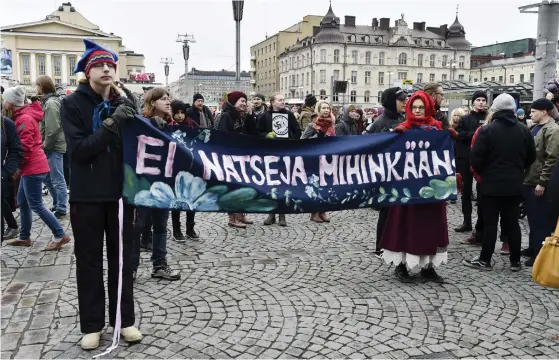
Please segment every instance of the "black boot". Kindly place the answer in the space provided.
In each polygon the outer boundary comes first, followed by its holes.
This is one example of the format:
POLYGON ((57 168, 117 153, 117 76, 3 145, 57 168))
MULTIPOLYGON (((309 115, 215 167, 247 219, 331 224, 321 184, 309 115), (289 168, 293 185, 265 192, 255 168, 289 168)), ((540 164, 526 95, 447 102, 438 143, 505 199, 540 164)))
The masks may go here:
POLYGON ((188 223, 187 226, 186 234, 189 238, 194 240, 199 239, 199 235, 195 232, 194 227, 194 223, 188 223))
POLYGON ((413 278, 409 275, 409 273, 405 264, 401 263, 396 267, 395 272, 396 277, 402 282, 407 283, 412 282, 413 278))
POLYGON ((469 220, 465 219, 463 224, 459 227, 454 229, 455 232, 461 233, 465 232, 469 232, 473 230, 471 220, 469 220))
POLYGON ((186 241, 186 239, 181 230, 179 226, 178 228, 174 228, 173 233, 173 237, 176 242, 182 243, 186 241))

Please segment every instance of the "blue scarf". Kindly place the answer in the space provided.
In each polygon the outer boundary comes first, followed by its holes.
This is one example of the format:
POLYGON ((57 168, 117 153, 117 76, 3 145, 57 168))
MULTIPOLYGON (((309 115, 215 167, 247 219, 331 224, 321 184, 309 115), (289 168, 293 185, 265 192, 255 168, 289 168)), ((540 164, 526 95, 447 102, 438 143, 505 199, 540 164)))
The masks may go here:
MULTIPOLYGON (((101 117, 106 110, 107 117, 110 113, 110 101, 106 100, 94 107, 93 118, 93 132, 95 133, 97 129, 101 128, 102 126, 102 121, 101 117)), ((106 151, 110 152, 110 147, 108 146, 106 151)))

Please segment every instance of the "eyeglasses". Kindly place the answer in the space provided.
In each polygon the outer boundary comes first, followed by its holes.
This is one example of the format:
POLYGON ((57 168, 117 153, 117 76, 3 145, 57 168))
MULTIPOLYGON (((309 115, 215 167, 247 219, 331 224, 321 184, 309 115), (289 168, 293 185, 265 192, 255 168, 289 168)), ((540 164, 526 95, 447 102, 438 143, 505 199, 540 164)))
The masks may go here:
POLYGON ((425 110, 425 107, 423 106, 412 106, 412 110, 425 110))

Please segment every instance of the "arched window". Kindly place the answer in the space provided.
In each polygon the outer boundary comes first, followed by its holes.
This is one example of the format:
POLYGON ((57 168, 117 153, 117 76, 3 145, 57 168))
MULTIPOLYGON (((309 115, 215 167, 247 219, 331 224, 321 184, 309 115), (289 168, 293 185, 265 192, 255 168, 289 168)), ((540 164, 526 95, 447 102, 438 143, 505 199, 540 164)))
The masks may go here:
POLYGON ((448 56, 446 55, 445 54, 442 58, 442 67, 446 67, 448 62, 448 56))
POLYGON ((327 56, 327 52, 326 49, 321 49, 320 52, 320 61, 321 63, 325 63, 326 61, 327 56))
POLYGON ((459 59, 459 68, 464 68, 465 66, 465 58, 464 56, 460 56, 459 59))
POLYGON ((353 64, 357 64, 358 62, 358 52, 357 50, 353 50, 352 53, 352 60, 353 64))
POLYGON ((379 91, 377 95, 378 99, 377 100, 378 104, 381 104, 382 97, 383 91, 379 91))
POLYGON ((340 61, 340 51, 339 49, 335 49, 334 52, 334 63, 339 63, 340 61))
POLYGON ((420 54, 418 55, 417 66, 422 67, 423 65, 423 54, 420 54))
POLYGON ((434 54, 432 54, 431 56, 430 54, 429 66, 431 67, 435 67, 435 60, 436 58, 434 54))
POLYGON ((371 64, 371 52, 369 51, 367 51, 365 55, 365 63, 367 64, 371 64))
POLYGON ((407 54, 405 53, 401 53, 399 56, 399 65, 407 65, 407 54))
POLYGON ((370 92, 368 89, 366 92, 365 90, 364 97, 364 101, 365 103, 369 103, 370 101, 370 92))
POLYGON ((320 99, 324 100, 325 98, 326 100, 326 90, 322 89, 320 91, 320 99))
POLYGON ((379 65, 385 65, 385 54, 384 52, 380 52, 379 55, 379 65))
POLYGON ((350 94, 350 102, 355 103, 356 101, 356 93, 358 93, 354 90, 352 90, 350 94))

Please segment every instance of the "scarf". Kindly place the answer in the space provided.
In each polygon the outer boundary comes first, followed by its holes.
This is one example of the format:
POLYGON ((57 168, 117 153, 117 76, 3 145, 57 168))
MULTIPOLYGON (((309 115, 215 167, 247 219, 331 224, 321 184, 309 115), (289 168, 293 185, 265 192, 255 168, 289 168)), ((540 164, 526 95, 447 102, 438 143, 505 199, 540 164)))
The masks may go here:
POLYGON ((324 132, 327 136, 335 136, 334 121, 332 117, 328 118, 318 117, 315 121, 312 126, 315 130, 324 132))

